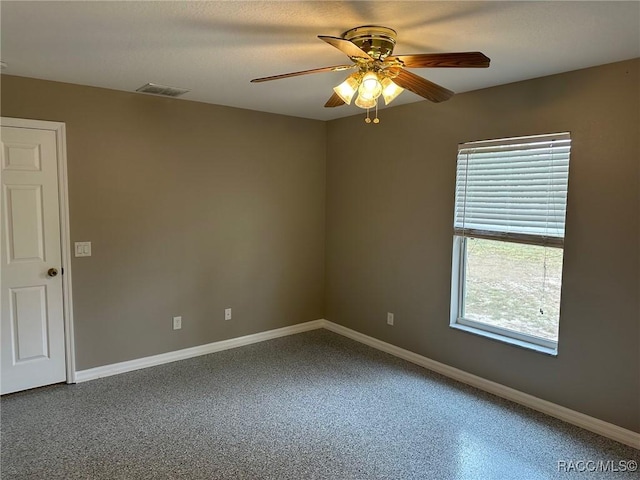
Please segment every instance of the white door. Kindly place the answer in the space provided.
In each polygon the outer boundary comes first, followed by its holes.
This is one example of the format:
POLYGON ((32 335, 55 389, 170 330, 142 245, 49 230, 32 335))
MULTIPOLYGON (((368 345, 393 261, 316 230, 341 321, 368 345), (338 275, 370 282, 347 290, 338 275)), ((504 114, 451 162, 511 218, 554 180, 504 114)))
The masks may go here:
POLYGON ((1 219, 1 328, 0 332, 1 360, 0 393, 4 394, 64 381, 66 377, 60 225, 59 213, 57 140, 55 131, 1 126, 1 177, 2 191, 0 215, 1 219))

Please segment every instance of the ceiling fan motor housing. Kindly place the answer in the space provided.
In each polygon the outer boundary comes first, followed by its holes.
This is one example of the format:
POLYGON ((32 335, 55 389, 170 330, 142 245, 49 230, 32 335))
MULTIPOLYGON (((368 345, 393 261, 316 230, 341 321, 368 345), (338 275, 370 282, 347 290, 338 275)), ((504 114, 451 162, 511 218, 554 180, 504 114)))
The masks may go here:
POLYGON ((350 29, 342 34, 342 38, 350 41, 376 60, 384 60, 387 56, 391 55, 395 46, 397 34, 396 31, 390 28, 381 26, 361 26, 350 29))

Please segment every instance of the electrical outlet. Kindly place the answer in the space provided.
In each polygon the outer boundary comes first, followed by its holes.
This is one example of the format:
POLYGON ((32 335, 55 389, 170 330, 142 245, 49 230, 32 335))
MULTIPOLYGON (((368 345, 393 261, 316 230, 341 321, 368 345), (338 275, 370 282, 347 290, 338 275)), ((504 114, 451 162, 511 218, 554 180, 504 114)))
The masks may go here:
POLYGON ((175 316, 177 317, 173 317, 173 330, 177 330, 181 329, 182 325, 182 317, 180 316, 175 316))
POLYGON ((232 309, 230 308, 226 308, 225 311, 225 320, 231 320, 232 318, 232 309))
POLYGON ((391 326, 395 325, 394 324, 394 314, 389 312, 387 314, 387 324, 391 326))

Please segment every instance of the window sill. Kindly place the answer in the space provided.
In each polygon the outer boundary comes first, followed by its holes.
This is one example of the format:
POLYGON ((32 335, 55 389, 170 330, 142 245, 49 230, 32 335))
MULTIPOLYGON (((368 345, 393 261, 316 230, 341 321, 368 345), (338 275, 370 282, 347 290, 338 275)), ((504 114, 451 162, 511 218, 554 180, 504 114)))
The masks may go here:
POLYGON ((481 329, 459 324, 450 324, 451 328, 484 337, 496 341, 509 344, 518 347, 555 357, 558 355, 557 347, 555 348, 551 348, 545 347, 528 342, 516 339, 506 336, 486 331, 481 329))

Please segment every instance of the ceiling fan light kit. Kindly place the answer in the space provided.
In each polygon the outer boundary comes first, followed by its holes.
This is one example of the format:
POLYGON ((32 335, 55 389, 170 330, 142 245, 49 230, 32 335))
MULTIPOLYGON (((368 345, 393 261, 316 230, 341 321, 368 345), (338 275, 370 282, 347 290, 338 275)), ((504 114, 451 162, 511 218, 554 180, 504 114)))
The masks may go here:
POLYGON ((367 111, 372 108, 376 108, 376 116, 372 123, 380 123, 377 117, 378 98, 382 96, 387 106, 405 89, 435 103, 449 99, 455 93, 408 71, 407 68, 487 68, 491 60, 480 52, 440 53, 432 53, 392 56, 397 36, 396 31, 388 27, 367 25, 353 28, 343 33, 341 37, 317 36, 322 40, 343 52, 353 61, 353 65, 340 65, 254 79, 250 82, 261 82, 314 73, 345 70, 355 68, 359 70, 333 89, 334 93, 326 103, 325 107, 331 108, 351 103, 354 97, 356 106, 367 110, 366 124, 372 122, 367 111))

